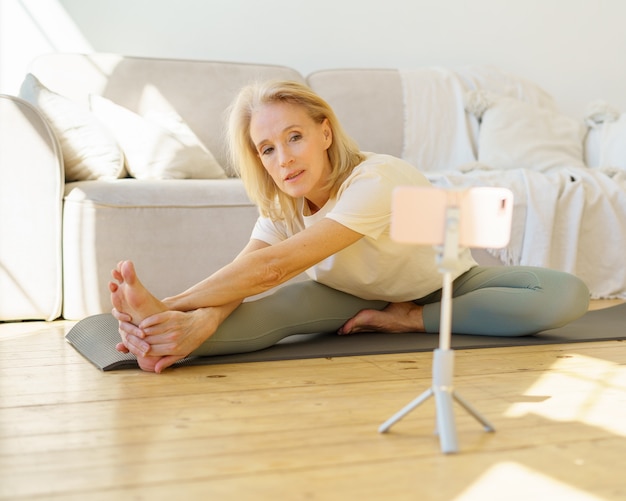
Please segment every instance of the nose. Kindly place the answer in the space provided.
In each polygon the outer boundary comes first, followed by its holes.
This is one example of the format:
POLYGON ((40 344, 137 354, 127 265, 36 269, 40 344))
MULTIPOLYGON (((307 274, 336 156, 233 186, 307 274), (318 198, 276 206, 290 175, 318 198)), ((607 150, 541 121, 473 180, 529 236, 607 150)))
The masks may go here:
POLYGON ((280 148, 279 155, 279 163, 281 167, 287 167, 293 162, 294 158, 290 151, 286 148, 280 148))

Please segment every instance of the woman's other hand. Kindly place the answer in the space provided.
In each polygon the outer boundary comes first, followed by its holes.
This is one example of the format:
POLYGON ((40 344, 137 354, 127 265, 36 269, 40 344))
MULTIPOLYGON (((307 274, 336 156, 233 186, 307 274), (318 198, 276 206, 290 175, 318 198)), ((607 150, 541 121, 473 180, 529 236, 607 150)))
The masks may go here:
POLYGON ((202 308, 186 312, 174 311, 166 311, 149 316, 140 323, 136 330, 132 329, 127 333, 128 341, 132 343, 133 349, 143 350, 146 343, 149 347, 148 353, 150 357, 159 358, 154 367, 155 372, 159 373, 176 362, 187 356, 197 348, 215 332, 220 321, 219 308, 202 308), (139 338, 138 333, 145 337, 139 338))
POLYGON ((162 357, 149 355, 150 345, 144 340, 145 335, 141 329, 130 322, 130 316, 122 312, 120 312, 114 308, 112 311, 113 316, 118 320, 119 324, 118 328, 122 341, 116 345, 116 349, 123 353, 133 353, 137 358, 138 364, 142 370, 150 372, 159 372, 156 367, 162 357))

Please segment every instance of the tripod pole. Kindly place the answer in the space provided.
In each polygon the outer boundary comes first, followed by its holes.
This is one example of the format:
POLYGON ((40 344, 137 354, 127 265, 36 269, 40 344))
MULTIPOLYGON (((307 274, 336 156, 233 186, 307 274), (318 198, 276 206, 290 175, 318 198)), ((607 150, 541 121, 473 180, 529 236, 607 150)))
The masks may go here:
POLYGON ((452 308, 451 304, 452 300, 452 275, 449 270, 445 270, 443 274, 442 297, 440 313, 440 325, 439 348, 441 350, 449 350, 451 345, 451 326, 452 308))
POLYGON ((442 452, 447 453, 458 451, 456 425, 453 406, 454 400, 453 378, 454 370, 454 352, 451 348, 451 324, 452 276, 450 270, 444 269, 443 275, 442 300, 440 314, 440 330, 439 349, 434 350, 433 359, 433 393, 435 398, 437 430, 439 435, 442 452))
POLYGON ((459 239, 458 231, 460 213, 457 204, 447 207, 444 247, 439 249, 439 271, 443 274, 442 295, 440 315, 439 348, 434 350, 433 355, 432 378, 432 386, 381 425, 378 430, 382 433, 388 431, 390 427, 429 398, 434 396, 436 407, 436 422, 442 453, 453 453, 458 451, 457 433, 453 405, 455 400, 469 413, 484 426, 485 430, 490 431, 494 430, 490 423, 472 408, 470 404, 455 393, 453 386, 454 364, 454 352, 451 348, 452 304, 452 272, 458 267, 459 239))

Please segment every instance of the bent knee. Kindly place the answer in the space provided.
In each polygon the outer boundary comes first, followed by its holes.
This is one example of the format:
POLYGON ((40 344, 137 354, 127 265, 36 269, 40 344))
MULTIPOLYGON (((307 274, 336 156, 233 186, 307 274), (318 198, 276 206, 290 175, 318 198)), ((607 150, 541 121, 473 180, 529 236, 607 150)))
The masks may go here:
POLYGON ((590 299, 590 292, 587 286, 583 281, 583 280, 573 275, 570 275, 570 282, 567 287, 568 291, 569 299, 572 305, 572 309, 577 312, 579 317, 580 316, 588 311, 590 299))
POLYGON ((555 299, 554 303, 559 306, 553 308, 554 321, 553 322, 555 327, 559 327, 579 318, 587 312, 589 307, 590 295, 589 289, 583 281, 574 275, 560 271, 559 274, 553 285, 554 289, 550 293, 555 299))

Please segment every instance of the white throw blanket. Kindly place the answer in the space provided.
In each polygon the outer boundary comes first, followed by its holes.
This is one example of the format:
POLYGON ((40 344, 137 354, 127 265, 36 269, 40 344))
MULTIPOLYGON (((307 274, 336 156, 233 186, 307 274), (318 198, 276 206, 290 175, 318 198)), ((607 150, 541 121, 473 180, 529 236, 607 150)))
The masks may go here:
POLYGON ((463 67, 454 71, 442 68, 429 68, 400 71, 404 95, 405 116, 403 158, 426 174, 436 186, 502 186, 512 190, 515 198, 511 239, 507 248, 488 250, 506 264, 538 266, 562 270, 575 274, 587 283, 593 298, 626 297, 626 170, 611 172, 567 165, 542 171, 521 169, 496 170, 476 163, 478 142, 478 123, 473 114, 465 113, 465 96, 468 91, 482 89, 518 99, 546 109, 556 109, 552 97, 535 84, 495 68, 485 67, 463 67))
POLYGON ((477 121, 464 112, 464 101, 466 89, 462 80, 453 71, 442 68, 425 68, 413 70, 404 70, 400 72, 403 87, 404 101, 404 140, 402 158, 418 168, 423 172, 440 172, 452 169, 456 166, 476 160, 477 121))
POLYGON ((626 298, 626 171, 605 171, 583 168, 561 168, 540 172, 523 169, 495 170, 475 163, 462 171, 442 173, 427 173, 433 184, 444 187, 475 186, 502 186, 512 190, 515 198, 511 243, 503 250, 489 250, 506 264, 540 266, 569 272, 578 276, 587 284, 593 298, 626 298))

